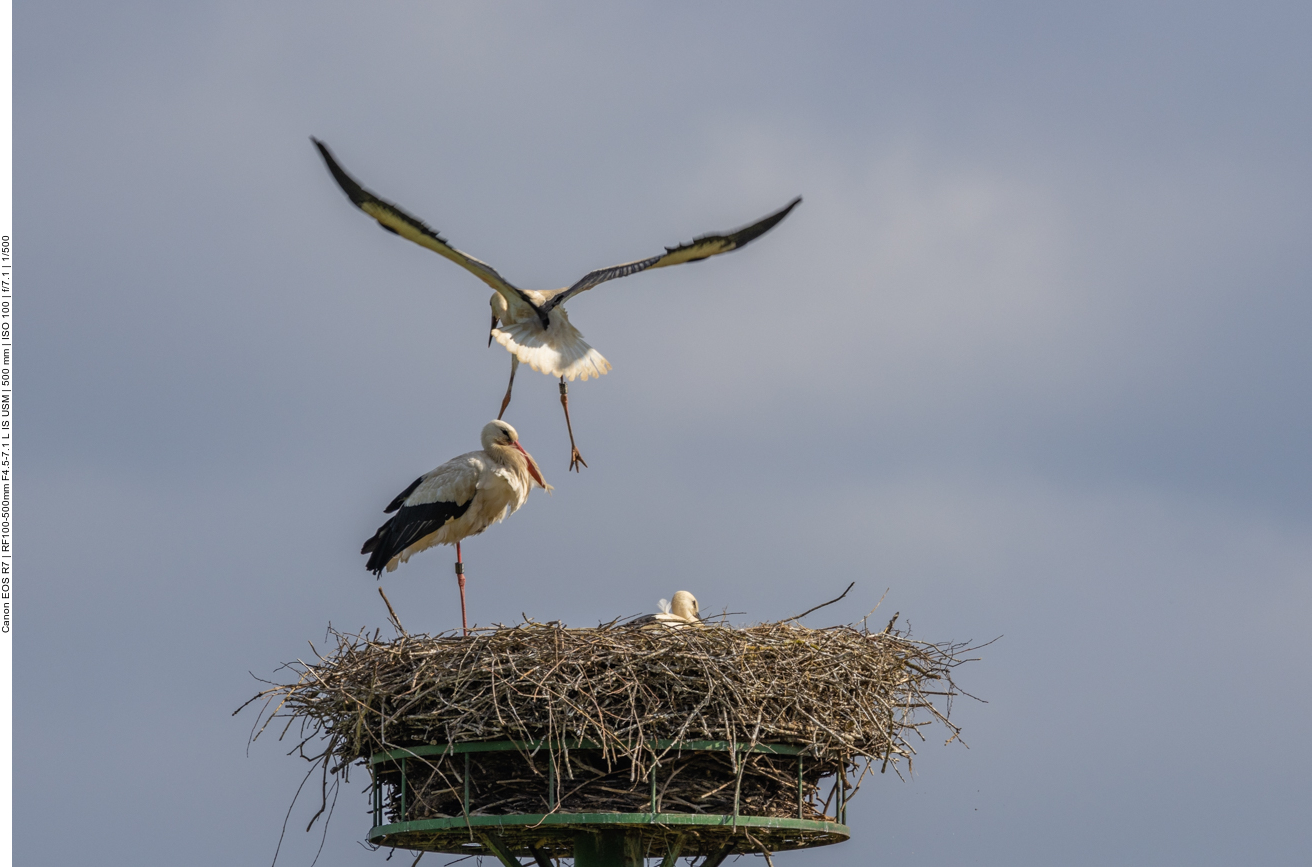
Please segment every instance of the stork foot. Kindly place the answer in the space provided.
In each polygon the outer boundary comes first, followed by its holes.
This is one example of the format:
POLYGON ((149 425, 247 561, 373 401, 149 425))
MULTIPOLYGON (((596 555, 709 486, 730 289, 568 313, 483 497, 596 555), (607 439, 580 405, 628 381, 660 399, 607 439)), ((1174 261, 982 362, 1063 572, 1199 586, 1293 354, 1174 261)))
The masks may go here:
POLYGON ((581 472, 578 466, 586 467, 588 466, 575 445, 569 413, 568 393, 566 381, 562 375, 559 384, 560 399, 564 412, 571 445, 571 454, 570 471, 581 472))

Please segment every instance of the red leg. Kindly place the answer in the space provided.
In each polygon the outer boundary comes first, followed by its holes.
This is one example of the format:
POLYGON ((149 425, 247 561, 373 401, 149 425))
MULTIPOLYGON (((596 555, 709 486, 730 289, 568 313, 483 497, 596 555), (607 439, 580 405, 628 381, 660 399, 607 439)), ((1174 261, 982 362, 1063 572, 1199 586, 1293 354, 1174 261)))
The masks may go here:
POLYGON ((465 578, 461 556, 461 547, 459 542, 456 543, 457 553, 457 558, 455 569, 458 580, 461 604, 462 624, 462 629, 467 637, 468 631, 466 611, 465 588, 465 578))
POLYGON ((571 444, 571 458, 570 469, 580 473, 579 467, 580 463, 584 467, 588 467, 575 445, 568 407, 568 394, 566 381, 562 375, 559 383, 560 397, 566 420, 571 444))
POLYGON ((504 414, 511 400, 511 395, 513 387, 513 383, 519 362, 518 357, 512 356, 512 367, 509 381, 507 391, 503 399, 500 411, 497 418, 500 420, 504 414))

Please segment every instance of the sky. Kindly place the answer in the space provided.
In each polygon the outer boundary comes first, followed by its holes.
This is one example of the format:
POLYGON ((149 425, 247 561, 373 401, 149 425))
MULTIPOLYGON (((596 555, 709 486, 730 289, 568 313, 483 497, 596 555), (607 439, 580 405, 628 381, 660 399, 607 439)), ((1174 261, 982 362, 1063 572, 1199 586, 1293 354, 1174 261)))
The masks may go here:
MULTIPOLYGON (((417 475, 469 449, 499 407, 510 360, 487 341, 487 287, 449 262, 380 230, 333 185, 309 139, 323 138, 350 172, 522 286, 547 289, 704 233, 741 226, 803 195, 789 219, 742 252, 611 282, 571 301, 571 320, 615 369, 569 390, 574 432, 590 468, 572 475, 555 382, 524 367, 507 417, 556 489, 464 546, 471 619, 483 625, 531 617, 582 626, 651 610, 679 588, 742 624, 791 616, 857 583, 847 599, 807 618, 813 627, 899 613, 923 641, 997 640, 957 674, 975 697, 953 706, 966 746, 930 732, 907 780, 888 774, 866 784, 850 808, 851 842, 778 858, 796 867, 887 863, 1033 865, 1300 863, 1312 859, 1309 622, 1312 612, 1312 293, 1312 10, 1304 3, 935 3, 23 2, 14 7, 16 487, 15 862, 23 864, 269 864, 304 766, 275 740, 246 744, 253 716, 230 714, 284 663, 322 649, 325 630, 388 626, 360 549, 391 498, 417 475)), ((449 548, 427 552, 380 581, 411 632, 459 626, 449 548)), ((317 863, 380 866, 388 853, 366 851, 367 797, 343 792, 317 863)), ((305 802, 293 811, 278 864, 309 865, 321 843, 305 802)))

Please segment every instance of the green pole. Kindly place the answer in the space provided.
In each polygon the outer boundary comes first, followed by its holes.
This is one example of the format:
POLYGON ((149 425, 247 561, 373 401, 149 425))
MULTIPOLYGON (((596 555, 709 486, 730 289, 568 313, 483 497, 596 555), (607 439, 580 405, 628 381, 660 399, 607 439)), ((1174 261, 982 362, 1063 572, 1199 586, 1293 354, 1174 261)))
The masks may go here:
POLYGON ((580 833, 575 837, 574 854, 574 867, 644 867, 640 839, 638 835, 619 830, 608 830, 596 833, 580 833))

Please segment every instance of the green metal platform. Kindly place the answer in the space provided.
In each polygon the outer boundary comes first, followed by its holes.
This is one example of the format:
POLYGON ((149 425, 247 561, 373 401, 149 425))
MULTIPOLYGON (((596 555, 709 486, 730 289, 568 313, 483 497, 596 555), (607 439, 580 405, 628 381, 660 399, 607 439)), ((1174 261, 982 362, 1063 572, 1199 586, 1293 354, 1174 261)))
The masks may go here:
MULTIPOLYGON (((471 811, 468 770, 470 754, 512 751, 532 753, 550 746, 542 741, 500 741, 398 748, 370 757, 374 826, 368 834, 369 841, 380 846, 458 854, 495 855, 506 867, 520 867, 519 857, 531 857, 542 867, 551 867, 551 858, 572 857, 576 867, 641 867, 644 858, 663 858, 663 867, 672 867, 678 857, 704 857, 703 867, 715 867, 730 854, 807 848, 847 841, 845 782, 838 783, 837 823, 805 818, 803 770, 808 751, 798 746, 762 744, 750 746, 723 741, 654 741, 647 746, 655 752, 748 752, 798 757, 797 819, 740 814, 736 796, 732 815, 658 812, 654 775, 650 811, 569 813, 554 809, 554 764, 549 764, 547 803, 553 812, 534 814, 480 815, 471 811), (425 761, 464 754, 467 760, 462 815, 384 823, 382 773, 400 774, 394 786, 402 815, 407 812, 407 766, 411 760, 425 761)), ((600 745, 583 740, 552 743, 553 748, 585 752, 602 749, 600 745)), ((548 749, 549 763, 554 750, 548 749)))

